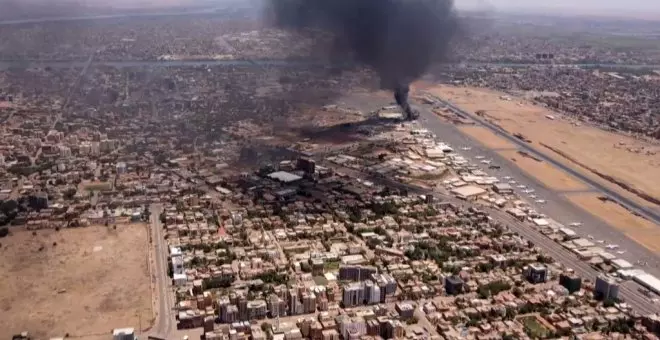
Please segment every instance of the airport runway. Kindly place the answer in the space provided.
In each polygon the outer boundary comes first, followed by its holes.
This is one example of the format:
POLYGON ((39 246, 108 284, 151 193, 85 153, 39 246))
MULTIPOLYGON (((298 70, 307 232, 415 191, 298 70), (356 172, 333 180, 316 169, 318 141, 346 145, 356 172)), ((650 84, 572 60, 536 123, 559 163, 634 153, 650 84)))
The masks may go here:
MULTIPOLYGON (((584 223, 581 227, 573 229, 583 237, 594 236, 594 241, 603 240, 602 248, 609 243, 618 244, 625 253, 621 254, 611 251, 616 256, 627 260, 634 265, 636 260, 648 261, 650 265, 642 267, 634 266, 658 277, 660 273, 657 255, 627 237, 619 231, 605 222, 569 202, 559 193, 547 188, 536 179, 526 174, 513 163, 499 155, 496 151, 487 148, 461 132, 452 124, 444 121, 425 107, 420 107, 420 124, 436 135, 437 139, 445 142, 455 148, 456 152, 479 164, 475 156, 482 155, 501 166, 500 170, 487 169, 487 165, 483 166, 484 171, 498 177, 511 176, 516 182, 524 185, 528 188, 533 189, 538 197, 547 200, 546 204, 540 205, 526 198, 536 210, 565 225, 578 221, 584 223), (461 150, 462 146, 470 147, 470 150, 461 150)), ((584 277, 594 280, 599 273, 585 262, 579 259, 572 253, 530 226, 520 223, 504 212, 494 209, 490 210, 494 217, 506 221, 513 230, 543 249, 556 260, 571 268, 584 277)), ((641 286, 629 280, 620 286, 626 300, 640 313, 655 313, 660 310, 660 306, 638 291, 641 286)), ((517 190, 524 200, 526 195, 517 190)))
POLYGON ((642 206, 633 201, 606 187, 586 176, 565 165, 564 164, 546 156, 538 151, 527 143, 511 135, 500 127, 485 120, 475 114, 463 110, 449 102, 441 100, 444 104, 452 110, 470 118, 482 126, 487 128, 499 136, 513 143, 530 154, 541 159, 559 169, 587 184, 591 187, 614 199, 632 211, 657 224, 660 225, 660 213, 650 208, 642 206))
MULTIPOLYGON (((463 155, 474 163, 483 166, 484 171, 501 179, 506 176, 510 176, 517 183, 512 185, 516 189, 516 193, 538 211, 567 226, 574 222, 581 222, 582 226, 572 229, 585 238, 593 237, 592 242, 604 248, 608 244, 615 244, 620 247, 616 250, 607 250, 614 255, 625 260, 636 266, 636 261, 646 261, 649 265, 641 267, 635 266, 660 278, 660 258, 652 251, 646 248, 629 238, 623 233, 603 220, 578 207, 566 199, 562 193, 548 188, 536 179, 517 167, 515 163, 503 157, 495 151, 484 146, 477 141, 459 131, 455 125, 444 121, 425 107, 420 107, 420 120, 421 124, 435 134, 441 140, 446 142, 456 149, 455 151, 463 155), (546 200, 546 204, 538 204, 520 189, 516 185, 524 185, 529 189, 535 190, 536 199, 546 200), (476 156, 484 156, 488 159, 493 159, 492 163, 501 166, 500 170, 487 169, 487 165, 480 164, 476 156), (461 150, 464 146, 472 148, 469 150, 461 150), (616 253, 624 250, 623 254, 616 253)), ((589 189, 598 194, 598 189, 593 187, 589 189)))

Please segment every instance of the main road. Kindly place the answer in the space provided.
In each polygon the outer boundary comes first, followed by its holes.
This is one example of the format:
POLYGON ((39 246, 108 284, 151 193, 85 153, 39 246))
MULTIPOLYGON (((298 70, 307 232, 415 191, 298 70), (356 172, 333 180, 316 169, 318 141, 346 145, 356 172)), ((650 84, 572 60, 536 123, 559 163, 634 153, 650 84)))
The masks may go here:
MULTIPOLYGON (((500 210, 489 208, 477 207, 480 209, 487 211, 490 216, 506 225, 513 231, 543 250, 556 261, 573 270, 584 279, 589 279, 594 283, 600 272, 595 269, 559 244, 544 235, 533 226, 520 221, 516 219, 512 216, 500 210)), ((622 284, 620 287, 621 297, 637 312, 643 314, 652 314, 660 312, 660 307, 638 291, 636 284, 622 284)), ((435 197, 440 197, 443 201, 453 203, 459 206, 464 206, 469 204, 468 202, 452 197, 437 191, 378 177, 370 177, 371 180, 395 187, 401 187, 406 189, 410 192, 415 192, 421 194, 431 194, 435 197)), ((357 172, 343 167, 341 171, 348 173, 357 172)))
MULTIPOLYGON (((511 230, 541 249, 548 255, 552 256, 554 260, 573 270, 584 279, 588 279, 594 283, 600 272, 581 260, 573 253, 544 235, 532 225, 518 220, 509 214, 497 209, 478 207, 480 209, 487 211, 490 216, 506 225, 511 230)), ((409 192, 420 194, 431 194, 446 202, 450 202, 460 206, 466 206, 471 204, 451 196, 445 193, 401 182, 385 177, 373 175, 365 172, 321 161, 322 165, 334 168, 349 175, 357 177, 365 177, 374 182, 397 188, 405 189, 409 192)), ((627 282, 620 285, 621 297, 637 312, 641 314, 652 314, 660 312, 660 307, 638 291, 639 286, 632 282, 627 282)))
POLYGON ((168 275, 168 259, 167 261, 168 251, 162 231, 163 227, 159 217, 163 209, 162 204, 152 204, 150 207, 151 217, 150 215, 151 236, 154 249, 152 272, 157 293, 158 310, 154 325, 149 333, 154 336, 170 340, 172 332, 176 329, 173 326, 173 297, 171 289, 171 280, 168 275))

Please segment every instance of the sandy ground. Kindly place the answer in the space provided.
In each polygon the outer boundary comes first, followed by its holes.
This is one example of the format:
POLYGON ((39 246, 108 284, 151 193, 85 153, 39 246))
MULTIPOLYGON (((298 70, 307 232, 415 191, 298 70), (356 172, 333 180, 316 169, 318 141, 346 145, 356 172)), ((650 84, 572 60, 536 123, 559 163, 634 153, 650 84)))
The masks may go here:
POLYGON ((630 238, 653 252, 660 254, 660 229, 653 223, 643 218, 634 215, 624 208, 614 202, 608 201, 601 201, 596 194, 583 194, 570 194, 566 195, 571 202, 585 210, 591 212, 598 212, 598 217, 606 221, 611 225, 615 227, 625 234, 630 238))
MULTIPOLYGON (((499 125, 511 133, 521 133, 533 142, 533 147, 549 156, 562 161, 604 183, 607 182, 584 167, 591 168, 625 183, 635 189, 660 199, 660 146, 640 141, 630 137, 606 131, 590 126, 579 126, 565 119, 560 119, 558 114, 541 107, 514 97, 509 100, 502 98, 503 93, 484 89, 459 87, 443 85, 425 89, 435 95, 448 100, 470 112, 485 111, 484 117, 499 125), (565 156, 559 155, 541 144, 549 146, 563 153, 565 156), (566 156, 583 164, 581 166, 566 158, 566 156), (553 121, 545 116, 552 115, 558 118, 553 121)), ((608 186, 648 206, 654 206, 654 204, 644 200, 612 183, 608 182, 608 186)))
POLYGON ((477 140, 485 146, 492 149, 512 149, 516 148, 516 145, 497 135, 486 128, 479 126, 472 126, 464 125, 457 128, 465 134, 477 140))
POLYGON ((515 163, 518 167, 531 176, 535 178, 550 189, 558 191, 571 191, 586 190, 590 188, 587 185, 579 181, 568 174, 560 170, 545 162, 540 162, 534 159, 527 157, 525 157, 516 151, 499 151, 498 153, 507 159, 515 163))
POLYGON ((107 335, 114 328, 123 327, 148 328, 153 320, 150 285, 147 260, 147 227, 143 224, 118 225, 116 231, 103 227, 40 231, 34 237, 30 231, 15 231, 9 237, 1 239, 0 258, 0 271, 4 276, 0 283, 0 315, 0 337, 5 338, 25 330, 29 331, 35 338, 45 338, 63 335, 68 332, 71 336, 107 335))

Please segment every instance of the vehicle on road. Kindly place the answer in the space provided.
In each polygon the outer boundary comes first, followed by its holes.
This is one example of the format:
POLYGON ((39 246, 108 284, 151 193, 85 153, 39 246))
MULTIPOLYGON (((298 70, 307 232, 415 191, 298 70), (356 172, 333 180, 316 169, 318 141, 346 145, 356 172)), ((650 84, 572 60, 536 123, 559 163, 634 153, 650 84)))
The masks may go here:
POLYGON ((465 151, 469 151, 473 148, 465 146, 460 148, 465 151))
POLYGON ((547 201, 543 199, 538 199, 534 202, 541 204, 545 204, 547 201))
POLYGON ((518 183, 514 180, 511 180, 507 183, 511 184, 515 184, 518 183))
POLYGON ((505 180, 509 180, 513 178, 510 176, 504 176, 503 179, 505 180))
POLYGON ((626 251, 624 250, 620 250, 616 252, 618 253, 617 254, 621 255, 626 253, 626 251))
POLYGON ((616 244, 610 244, 606 245, 607 250, 608 249, 612 249, 611 250, 619 248, 620 247, 616 244))
POLYGON ((591 240, 595 239, 593 238, 595 237, 591 235, 587 235, 587 237, 591 240))
POLYGON ((481 163, 485 164, 489 164, 493 161, 491 160, 482 160, 481 163))
POLYGON ((525 185, 519 184, 521 185, 516 186, 521 189, 525 189, 527 187, 525 185))
POLYGON ((582 226, 582 223, 580 222, 573 222, 569 224, 569 226, 574 227, 578 227, 582 226))
POLYGON ((476 155, 478 156, 475 156, 475 159, 481 160, 479 159, 485 159, 485 156, 480 155, 476 155))
POLYGON ((606 242, 603 240, 597 240, 596 242, 602 244, 606 242))

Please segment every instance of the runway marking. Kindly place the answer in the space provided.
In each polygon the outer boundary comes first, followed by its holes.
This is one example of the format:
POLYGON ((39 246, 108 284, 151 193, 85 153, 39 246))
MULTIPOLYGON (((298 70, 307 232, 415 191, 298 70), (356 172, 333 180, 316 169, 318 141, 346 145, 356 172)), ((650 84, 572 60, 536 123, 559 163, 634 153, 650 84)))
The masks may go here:
POLYGON ((481 126, 469 125, 457 126, 458 130, 487 147, 491 149, 516 149, 516 145, 497 135, 491 131, 486 128, 481 126))
POLYGON ((598 190, 591 188, 593 189, 586 189, 570 190, 566 190, 556 191, 556 193, 561 195, 576 194, 598 194, 599 192, 598 190))

